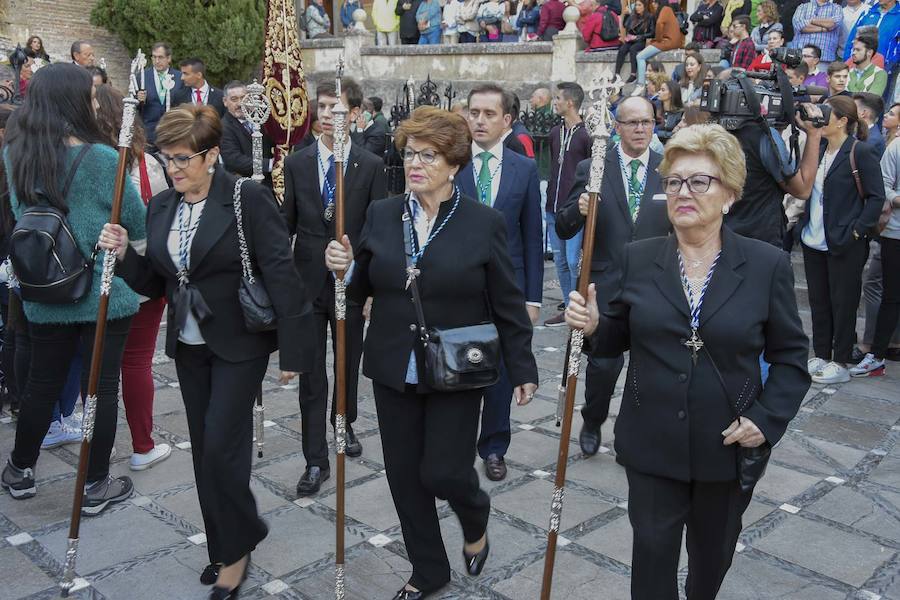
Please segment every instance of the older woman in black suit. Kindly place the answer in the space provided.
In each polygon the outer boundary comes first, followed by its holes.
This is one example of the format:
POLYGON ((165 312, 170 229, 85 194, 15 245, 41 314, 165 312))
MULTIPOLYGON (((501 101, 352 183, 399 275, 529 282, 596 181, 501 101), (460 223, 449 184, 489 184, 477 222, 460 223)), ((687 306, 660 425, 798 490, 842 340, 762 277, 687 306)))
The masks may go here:
POLYGON ((789 255, 769 245, 739 236, 722 226, 723 216, 740 196, 746 171, 739 143, 719 125, 695 125, 679 131, 667 144, 660 168, 674 235, 636 242, 626 246, 622 287, 604 314, 599 315, 593 284, 587 301, 574 291, 566 315, 568 325, 584 329, 590 352, 606 358, 631 350, 627 380, 615 432, 616 461, 625 466, 629 485, 629 515, 633 530, 632 598, 639 600, 677 600, 677 569, 683 529, 686 525, 689 568, 686 586, 690 600, 714 599, 730 565, 741 527, 741 517, 752 495, 738 484, 738 448, 777 444, 798 409, 811 381, 805 367, 809 344, 798 315, 789 255), (761 383, 760 353, 771 365, 765 386, 761 383))
POLYGON ((468 574, 479 575, 489 552, 487 529, 490 498, 481 488, 473 466, 482 389, 448 392, 429 387, 407 272, 407 257, 414 261, 425 322, 431 328, 455 328, 493 321, 499 333, 503 356, 518 404, 526 404, 536 391, 537 369, 531 350, 532 328, 507 250, 505 221, 500 213, 460 193, 453 180, 459 168, 470 161, 471 136, 464 118, 436 108, 421 107, 397 131, 396 142, 404 159, 408 194, 384 199, 370 205, 360 240, 332 241, 326 249, 325 263, 334 271, 350 269, 348 295, 361 301, 373 296, 370 324, 364 350, 364 372, 373 382, 387 475, 413 571, 408 584, 395 595, 394 600, 419 600, 450 581, 450 567, 442 540, 434 498, 447 499, 461 522, 465 543, 462 552, 468 574), (405 237, 410 238, 410 254, 405 254, 405 237))
POLYGON ((210 563, 201 576, 202 583, 215 584, 209 600, 235 600, 249 564, 249 553, 267 536, 267 525, 260 519, 250 487, 253 400, 266 371, 270 354, 278 347, 283 382, 311 368, 312 348, 304 345, 311 309, 304 299, 303 285, 294 266, 287 230, 271 192, 255 182, 245 181, 241 190, 242 223, 254 271, 267 289, 277 316, 277 331, 254 333, 247 330, 238 296, 242 267, 233 195, 237 178, 218 166, 222 125, 214 109, 208 106, 184 106, 166 113, 156 129, 156 142, 175 187, 151 198, 147 215, 147 254, 140 257, 128 243, 128 232, 120 226, 106 224, 100 238, 101 247, 118 251, 117 273, 136 291, 151 298, 166 296, 169 304, 166 354, 174 358, 188 422, 198 495, 206 532, 210 563))

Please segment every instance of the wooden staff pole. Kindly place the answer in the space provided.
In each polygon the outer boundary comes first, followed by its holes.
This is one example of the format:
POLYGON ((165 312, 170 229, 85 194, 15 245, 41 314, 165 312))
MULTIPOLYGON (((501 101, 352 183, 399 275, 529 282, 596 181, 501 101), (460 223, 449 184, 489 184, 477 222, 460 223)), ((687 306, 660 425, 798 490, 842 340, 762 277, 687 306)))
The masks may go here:
MULTIPOLYGON (((554 487, 550 512, 550 521, 540 600, 550 600, 553 574, 564 496, 569 440, 571 433, 574 406, 584 335, 583 330, 573 329, 570 333, 569 346, 564 377, 565 384, 564 389, 565 397, 554 487)), ((578 293, 587 299, 596 229, 596 217, 600 186, 602 181, 610 123, 608 108, 609 95, 622 85, 617 77, 602 76, 593 81, 594 91, 599 93, 588 122, 593 140, 591 165, 588 189, 590 198, 583 240, 578 283, 578 293)))

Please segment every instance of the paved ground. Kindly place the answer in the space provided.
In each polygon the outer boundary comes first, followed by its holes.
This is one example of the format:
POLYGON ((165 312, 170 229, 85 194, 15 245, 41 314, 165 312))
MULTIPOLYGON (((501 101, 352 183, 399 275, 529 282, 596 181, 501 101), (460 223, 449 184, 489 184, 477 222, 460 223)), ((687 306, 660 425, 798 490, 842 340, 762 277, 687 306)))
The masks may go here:
MULTIPOLYGON (((814 386, 780 447, 746 514, 742 542, 720 598, 732 600, 782 599, 809 600, 900 598, 900 365, 893 363, 892 375, 826 388, 814 386)), ((97 518, 83 520, 78 572, 91 584, 73 597, 122 600, 207 598, 197 576, 207 560, 191 468, 186 424, 172 363, 161 357, 156 368, 155 438, 178 446, 168 461, 149 471, 133 474, 137 495, 97 518)), ((441 512, 446 544, 454 567, 453 581, 439 598, 530 600, 538 598, 552 481, 559 436, 553 423, 554 389, 564 356, 565 330, 537 328, 535 342, 543 386, 534 403, 514 410, 509 478, 498 485, 483 480, 493 499, 491 523, 492 555, 480 579, 462 576, 461 533, 453 514, 443 505, 441 512)), ((315 500, 297 500, 293 489, 303 469, 296 387, 280 388, 271 369, 264 385, 268 420, 264 460, 254 460, 252 487, 271 532, 255 554, 244 598, 333 599, 334 479, 315 500)), ((575 441, 580 420, 577 416, 568 470, 569 478, 553 597, 586 600, 628 598, 630 531, 625 507, 626 481, 611 452, 611 424, 604 429, 604 452, 593 458, 582 457, 575 441)), ((71 446, 43 453, 37 468, 39 496, 24 502, 0 495, 0 599, 55 598, 64 550, 76 459, 71 446)), ((369 382, 360 391, 360 418, 356 427, 365 449, 362 459, 348 461, 348 597, 357 600, 389 599, 410 574, 386 480, 369 382)), ((130 439, 123 417, 120 422, 114 473, 127 474, 130 439)), ((12 445, 15 424, 5 417, 0 425, 0 455, 5 459, 12 445)), ((548 279, 545 316, 552 315, 560 292, 548 279)))

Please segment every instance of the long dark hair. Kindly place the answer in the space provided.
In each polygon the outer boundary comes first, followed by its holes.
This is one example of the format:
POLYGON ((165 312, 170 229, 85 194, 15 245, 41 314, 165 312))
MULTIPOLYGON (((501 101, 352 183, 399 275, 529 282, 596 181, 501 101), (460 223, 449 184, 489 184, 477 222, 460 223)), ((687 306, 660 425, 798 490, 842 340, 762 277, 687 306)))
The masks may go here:
POLYGON ((680 86, 673 80, 670 79, 661 84, 666 86, 670 94, 671 111, 683 111, 684 108, 681 90, 680 86))
MULTIPOLYGON (((120 91, 107 83, 96 87, 97 112, 96 117, 98 126, 105 139, 106 144, 117 149, 119 134, 122 126, 124 107, 124 96, 120 91)), ((139 117, 136 116, 132 132, 132 150, 128 167, 132 169, 143 156, 146 138, 144 129, 139 117)))
POLYGON ((11 169, 12 183, 19 202, 29 205, 38 204, 39 191, 43 191, 52 206, 67 210, 61 190, 67 163, 68 138, 73 137, 85 143, 106 143, 97 125, 92 105, 92 78, 87 70, 77 65, 65 63, 56 63, 40 68, 31 80, 25 102, 10 118, 6 134, 6 142, 11 169))
POLYGON ((846 133, 851 136, 855 135, 858 140, 862 141, 866 141, 868 137, 868 127, 865 122, 859 119, 856 103, 851 97, 838 95, 827 98, 826 103, 830 105, 836 118, 847 118, 846 133))

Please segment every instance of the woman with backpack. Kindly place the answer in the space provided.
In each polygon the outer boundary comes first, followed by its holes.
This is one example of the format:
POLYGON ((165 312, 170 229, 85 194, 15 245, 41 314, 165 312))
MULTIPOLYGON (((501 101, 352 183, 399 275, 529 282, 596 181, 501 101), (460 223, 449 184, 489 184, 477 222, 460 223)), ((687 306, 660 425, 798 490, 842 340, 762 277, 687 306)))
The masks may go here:
POLYGON ((636 55, 637 71, 637 85, 632 92, 631 96, 641 96, 645 93, 646 75, 646 65, 649 60, 662 52, 683 47, 685 35, 682 30, 681 25, 675 11, 680 10, 678 0, 661 0, 657 14, 654 38, 650 40, 645 48, 636 55))
MULTIPOLYGON (((156 444, 151 436, 153 421, 154 382, 152 376, 152 362, 165 302, 162 298, 151 299, 141 296, 139 309, 132 322, 124 350, 121 369, 122 381, 122 397, 132 441, 133 452, 128 463, 132 471, 145 470, 169 457, 172 448, 166 443, 156 444)), ((160 161, 145 151, 145 134, 141 123, 135 123, 128 174, 146 207, 152 197, 170 188, 165 171, 160 161)), ((107 138, 110 146, 116 146, 122 123, 123 109, 123 95, 111 85, 98 86, 96 93, 98 126, 107 138)), ((138 252, 143 254, 146 246, 145 240, 138 240, 132 243, 138 252)))
POLYGON ((635 82, 637 75, 637 66, 636 57, 639 52, 644 49, 647 41, 654 37, 655 25, 655 18, 649 6, 649 0, 634 0, 631 4, 631 11, 624 17, 620 32, 621 45, 618 49, 615 66, 615 73, 620 74, 626 57, 629 58, 631 70, 627 83, 635 82))
POLYGON ((858 116, 856 105, 851 97, 833 96, 824 102, 831 107, 829 122, 821 131, 828 145, 821 150, 818 170, 806 210, 793 230, 801 243, 812 317, 812 337, 814 356, 808 362, 808 370, 814 382, 825 384, 846 382, 851 378, 846 364, 850 362, 855 335, 856 315, 860 298, 862 273, 867 257, 868 237, 878 220, 886 196, 879 160, 873 147, 865 142, 869 128, 858 116))
MULTIPOLYGON (((33 368, 27 378, 24 404, 19 415, 14 448, 2 475, 2 484, 14 498, 32 498, 36 493, 34 472, 42 440, 50 424, 53 408, 65 383, 66 369, 54 367, 69 364, 79 345, 84 357, 91 357, 100 295, 102 260, 90 261, 75 281, 85 286, 85 290, 55 284, 57 295, 44 294, 42 302, 33 299, 35 293, 23 273, 33 276, 43 268, 47 274, 57 273, 56 263, 84 265, 91 257, 101 228, 109 220, 119 158, 98 128, 92 105, 94 90, 89 72, 74 64, 56 63, 40 69, 34 76, 29 96, 12 117, 7 131, 5 157, 10 193, 9 202, 18 223, 11 242, 12 264, 20 280, 24 309, 29 322, 33 368), (40 214, 52 215, 57 228, 52 232, 25 228, 26 223, 51 222, 40 214), (41 233, 54 238, 54 252, 40 245, 41 233)), ((97 395, 96 416, 82 512, 88 515, 100 514, 108 505, 128 498, 134 489, 130 478, 109 476, 109 463, 115 437, 121 360, 131 321, 138 309, 138 296, 117 276, 111 282, 106 332, 97 395)), ((121 221, 135 239, 145 238, 145 209, 134 185, 125 181, 121 221)), ((86 388, 90 361, 85 359, 81 387, 86 388)))
POLYGON ((597 8, 586 17, 580 28, 584 40, 588 46, 585 52, 608 50, 618 48, 621 43, 619 38, 620 22, 618 15, 607 5, 598 5, 592 0, 590 1, 597 8))

